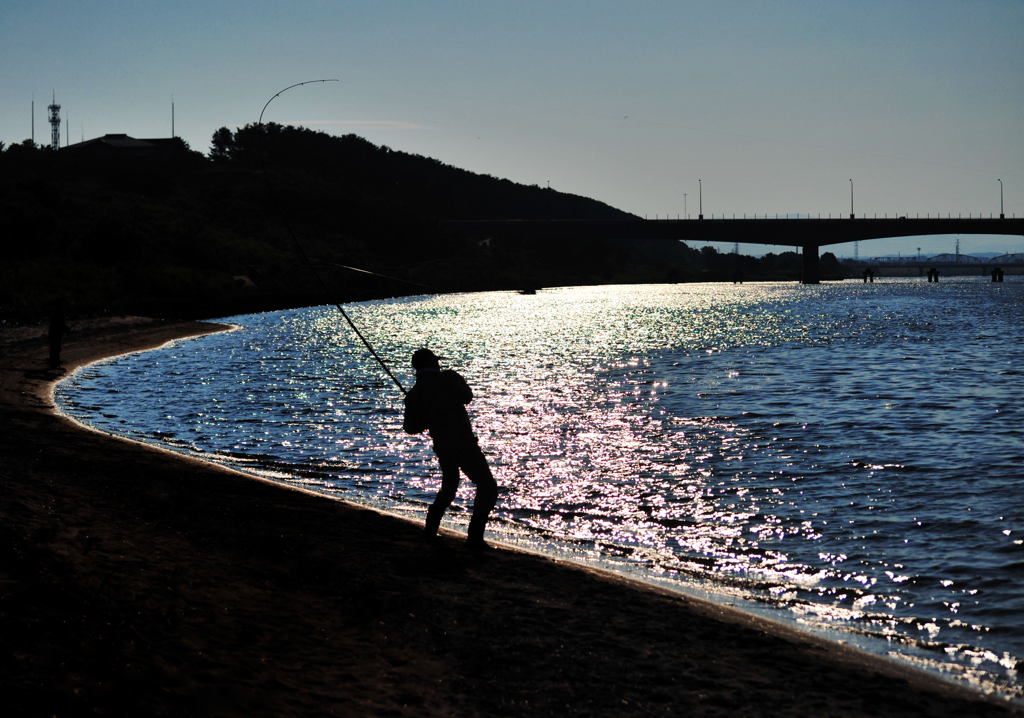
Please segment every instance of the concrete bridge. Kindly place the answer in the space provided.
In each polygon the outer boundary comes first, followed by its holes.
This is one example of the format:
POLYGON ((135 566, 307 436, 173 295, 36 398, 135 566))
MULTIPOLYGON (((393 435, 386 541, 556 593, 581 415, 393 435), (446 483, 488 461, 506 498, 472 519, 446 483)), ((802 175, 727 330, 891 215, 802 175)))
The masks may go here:
POLYGON ((973 234, 1024 235, 1024 218, 912 218, 874 219, 848 218, 844 219, 744 219, 648 220, 634 219, 612 220, 448 220, 441 223, 443 228, 469 237, 513 239, 656 239, 777 245, 801 248, 803 259, 802 283, 819 283, 819 247, 870 239, 945 234, 973 234))

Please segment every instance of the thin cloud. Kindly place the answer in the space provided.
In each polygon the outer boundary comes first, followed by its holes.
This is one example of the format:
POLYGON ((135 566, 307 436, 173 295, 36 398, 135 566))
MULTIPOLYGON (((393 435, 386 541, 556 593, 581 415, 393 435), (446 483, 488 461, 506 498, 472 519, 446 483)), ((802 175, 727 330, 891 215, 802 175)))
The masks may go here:
POLYGON ((417 130, 424 130, 433 129, 429 126, 409 121, 381 120, 299 120, 283 123, 288 124, 307 126, 335 126, 356 127, 366 129, 417 130))

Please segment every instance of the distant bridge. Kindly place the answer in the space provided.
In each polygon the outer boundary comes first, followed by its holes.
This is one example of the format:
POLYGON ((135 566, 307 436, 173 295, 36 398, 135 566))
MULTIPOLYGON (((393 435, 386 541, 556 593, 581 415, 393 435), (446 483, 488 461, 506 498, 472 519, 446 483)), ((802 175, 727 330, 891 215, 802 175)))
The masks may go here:
POLYGON ((848 267, 855 267, 859 270, 869 268, 877 276, 910 276, 915 275, 924 277, 929 269, 939 270, 941 274, 953 276, 990 276, 997 266, 1007 274, 1021 274, 1024 269, 1024 261, 1014 260, 1005 261, 997 258, 983 259, 975 258, 971 261, 939 260, 928 258, 917 259, 908 256, 903 257, 860 258, 859 260, 844 259, 840 262, 848 267))
POLYGON ((466 236, 511 239, 656 239, 776 245, 801 247, 803 259, 802 283, 819 283, 819 247, 871 239, 943 234, 973 234, 1024 235, 1024 218, 928 218, 872 219, 848 218, 844 219, 706 219, 670 220, 449 220, 442 222, 442 227, 466 236))

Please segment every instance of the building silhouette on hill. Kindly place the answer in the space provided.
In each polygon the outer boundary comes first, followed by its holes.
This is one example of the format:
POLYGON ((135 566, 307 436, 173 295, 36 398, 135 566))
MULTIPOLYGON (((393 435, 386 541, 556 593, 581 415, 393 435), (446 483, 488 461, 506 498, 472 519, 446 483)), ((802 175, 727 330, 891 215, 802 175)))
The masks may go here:
POLYGON ((62 154, 89 159, 131 160, 166 159, 173 159, 187 154, 189 150, 183 141, 178 137, 139 139, 131 137, 126 134, 107 134, 100 137, 70 145, 60 150, 62 154))

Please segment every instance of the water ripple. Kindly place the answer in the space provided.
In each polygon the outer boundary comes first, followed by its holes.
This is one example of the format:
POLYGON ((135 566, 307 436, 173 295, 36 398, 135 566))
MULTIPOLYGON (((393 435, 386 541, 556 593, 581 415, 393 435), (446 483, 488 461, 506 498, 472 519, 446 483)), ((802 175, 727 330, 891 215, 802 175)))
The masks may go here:
MULTIPOLYGON (((1024 564, 1024 509, 1016 487, 1024 454, 1020 342, 1024 283, 944 282, 880 282, 870 285, 694 285, 555 289, 528 296, 500 293, 409 298, 356 305, 355 319, 402 372, 413 349, 428 344, 469 379, 478 397, 471 407, 482 444, 491 456, 502 487, 493 528, 507 540, 605 562, 669 583, 704 586, 782 612, 802 624, 862 641, 880 641, 903 657, 1008 696, 1022 697, 1019 657, 1024 655, 1024 597, 1019 590, 1024 564)), ((200 339, 86 368, 58 388, 62 408, 89 423, 276 479, 421 516, 438 484, 432 456, 423 440, 402 435, 400 397, 327 307, 229 318, 246 330, 200 339)), ((464 526, 472 490, 461 489, 452 523, 464 526)))

